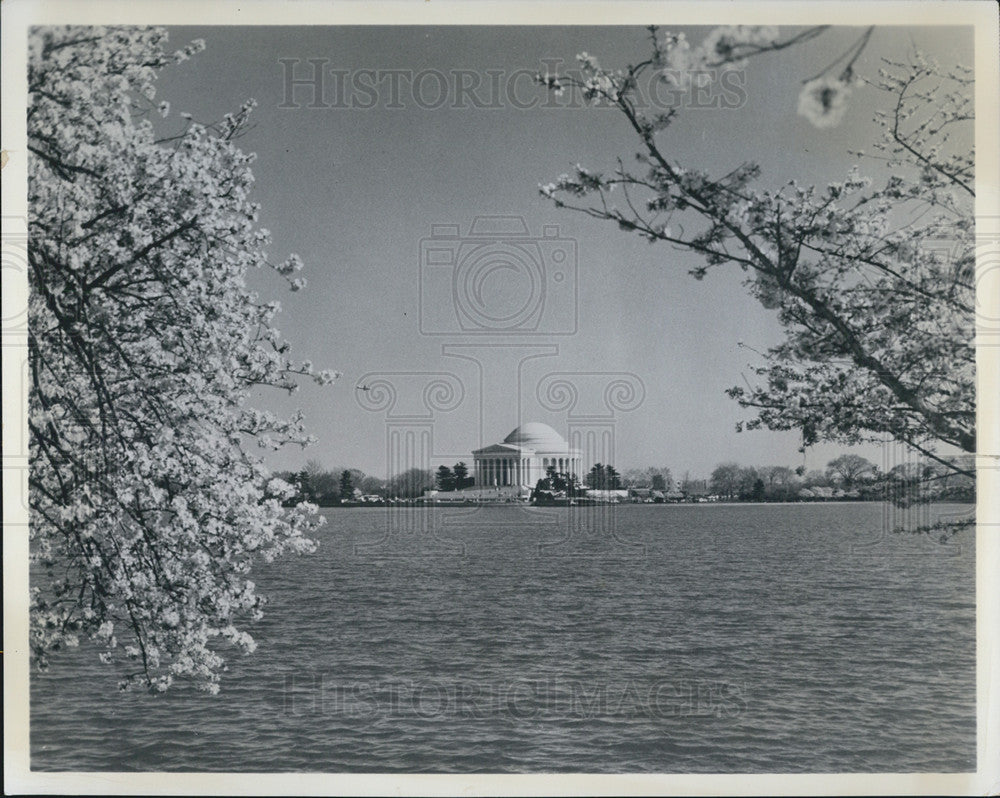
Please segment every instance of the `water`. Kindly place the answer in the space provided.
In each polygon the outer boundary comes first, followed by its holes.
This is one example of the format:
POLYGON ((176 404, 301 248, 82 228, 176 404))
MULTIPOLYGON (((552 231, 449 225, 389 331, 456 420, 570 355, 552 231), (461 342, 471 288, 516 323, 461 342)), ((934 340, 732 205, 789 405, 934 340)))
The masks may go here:
POLYGON ((257 572, 257 581, 272 603, 256 630, 258 653, 234 660, 217 697, 183 688, 163 695, 116 692, 116 674, 85 648, 59 656, 50 672, 32 677, 31 767, 43 770, 422 772, 949 772, 975 769, 975 595, 971 536, 943 545, 922 538, 881 534, 883 508, 875 504, 639 506, 546 509, 514 507, 329 511, 315 556, 284 560, 257 572))

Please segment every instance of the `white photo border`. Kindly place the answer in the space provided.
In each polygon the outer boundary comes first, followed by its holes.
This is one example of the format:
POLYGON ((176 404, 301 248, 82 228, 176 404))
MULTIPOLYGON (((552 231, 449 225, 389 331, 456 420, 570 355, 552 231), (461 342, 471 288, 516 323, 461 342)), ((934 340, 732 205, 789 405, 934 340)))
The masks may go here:
MULTIPOLYGON (((96 773, 42 773, 29 770, 28 595, 27 487, 25 450, 27 393, 24 362, 28 338, 5 335, 3 343, 4 667, 5 791, 9 793, 120 794, 478 795, 815 794, 844 795, 869 794, 995 794, 1000 788, 1000 558, 1000 346, 977 335, 979 475, 977 517, 977 772, 953 774, 892 774, 710 775, 664 774, 480 775, 96 773)), ((27 217, 26 68, 28 28, 38 25, 71 24, 254 25, 403 25, 568 25, 729 24, 972 25, 975 31, 977 221, 1000 225, 1000 73, 996 5, 991 2, 669 2, 444 2, 437 0, 404 2, 220 1, 190 0, 81 3, 77 0, 4 0, 2 5, 3 105, 1 143, 6 153, 2 176, 2 214, 5 222, 27 217)), ((5 308, 27 303, 27 275, 4 276, 5 308)), ((1000 318, 1000 295, 980 297, 986 318, 1000 318)), ((1000 228, 982 231, 1000 238, 1000 228)))

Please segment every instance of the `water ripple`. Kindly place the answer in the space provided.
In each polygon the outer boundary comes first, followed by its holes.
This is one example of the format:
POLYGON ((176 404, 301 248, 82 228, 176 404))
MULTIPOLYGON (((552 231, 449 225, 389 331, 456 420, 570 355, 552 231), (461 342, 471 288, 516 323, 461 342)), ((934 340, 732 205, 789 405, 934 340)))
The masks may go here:
POLYGON ((566 510, 537 513, 523 508, 453 509, 441 538, 462 544, 465 555, 444 554, 416 539, 368 553, 354 543, 379 541, 387 515, 375 510, 331 511, 317 555, 263 567, 255 579, 272 602, 255 632, 261 647, 253 657, 235 659, 217 698, 182 689, 163 696, 117 693, 115 676, 84 647, 60 656, 49 672, 31 678, 32 767, 40 770, 410 772, 943 772, 975 768, 975 614, 972 545, 942 547, 911 537, 880 537, 881 509, 875 504, 755 507, 615 507, 616 537, 595 538, 590 518, 566 510), (562 541, 539 550, 539 541, 562 541))

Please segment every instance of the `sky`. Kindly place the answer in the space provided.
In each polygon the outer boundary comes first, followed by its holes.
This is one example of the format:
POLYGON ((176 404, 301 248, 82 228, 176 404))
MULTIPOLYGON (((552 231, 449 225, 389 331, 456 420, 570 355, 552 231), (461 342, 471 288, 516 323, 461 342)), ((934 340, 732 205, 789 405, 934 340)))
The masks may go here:
MULTIPOLYGON (((554 207, 537 189, 580 163, 605 172, 633 158, 638 145, 620 113, 549 96, 529 78, 549 65, 575 66, 575 54, 586 51, 608 68, 634 63, 648 55, 647 31, 632 27, 382 27, 170 28, 171 47, 202 37, 206 51, 160 75, 157 98, 171 102, 170 125, 184 110, 201 122, 217 119, 252 97, 259 103, 241 147, 258 155, 254 168, 262 225, 272 232, 271 258, 278 262, 294 251, 304 259, 307 288, 295 294, 271 274, 250 276, 261 297, 282 300, 277 325, 292 345, 292 355, 344 374, 334 386, 305 385, 294 395, 261 392, 255 404, 285 413, 300 408, 317 443, 305 451, 289 449, 269 457, 274 468, 301 468, 307 459, 384 476, 388 467, 387 436, 402 426, 431 431, 420 456, 429 468, 471 458, 471 450, 500 440, 518 423, 542 420, 567 437, 573 430, 602 429, 607 454, 621 470, 655 465, 702 478, 719 462, 821 468, 846 447, 822 444, 800 453, 797 433, 736 432, 736 423, 751 418, 724 391, 751 378, 756 355, 782 338, 775 316, 749 297, 736 270, 722 265, 698 282, 687 273, 699 260, 662 244, 654 246, 607 223, 554 207), (398 400, 388 409, 356 385, 393 384, 398 400), (317 65, 325 70, 322 95, 311 84, 288 88, 287 79, 309 77, 317 65), (558 401, 561 381, 574 386, 578 401, 571 408, 558 401), (484 234, 513 225, 525 231, 517 240, 484 234)), ((762 165, 761 186, 839 180, 857 160, 848 150, 871 150, 878 93, 858 88, 841 126, 818 130, 796 112, 801 84, 837 58, 863 30, 841 27, 804 46, 752 59, 733 92, 694 106, 688 100, 662 140, 670 157, 719 174, 749 160, 762 165)), ((971 28, 884 28, 878 29, 854 68, 872 77, 882 57, 901 58, 916 46, 946 62, 971 63, 971 28)), ((686 37, 698 43, 708 28, 685 28, 686 37)), ((856 451, 879 463, 881 451, 863 446, 856 451)))

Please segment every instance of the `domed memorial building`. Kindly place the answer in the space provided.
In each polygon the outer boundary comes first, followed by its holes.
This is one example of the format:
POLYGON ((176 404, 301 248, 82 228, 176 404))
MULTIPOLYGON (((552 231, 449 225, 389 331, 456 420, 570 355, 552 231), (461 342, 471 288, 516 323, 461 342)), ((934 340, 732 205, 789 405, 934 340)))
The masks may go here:
POLYGON ((582 468, 581 450, 571 448, 558 432, 544 423, 530 422, 517 427, 500 443, 491 445, 473 452, 475 487, 482 488, 524 487, 530 489, 544 476, 549 466, 554 466, 558 472, 579 476, 582 468))

